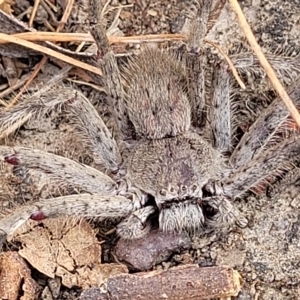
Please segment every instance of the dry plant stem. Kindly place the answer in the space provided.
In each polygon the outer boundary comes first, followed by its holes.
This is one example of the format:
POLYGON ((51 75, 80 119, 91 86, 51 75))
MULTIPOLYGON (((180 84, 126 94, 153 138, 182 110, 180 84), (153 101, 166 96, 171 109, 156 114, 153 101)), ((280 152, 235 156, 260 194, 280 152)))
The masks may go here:
MULTIPOLYGON (((54 24, 58 24, 58 20, 57 20, 55 15, 53 11, 49 6, 50 5, 43 0, 39 0, 41 1, 40 3, 42 6, 46 11, 51 19, 54 23, 54 24)), ((44 22, 45 26, 47 21, 47 24, 53 28, 53 27, 49 22, 48 20, 44 20, 45 24, 44 22)), ((51 31, 55 32, 55 28, 54 30, 51 31)))
MULTIPOLYGON (((83 42, 81 41, 90 42, 94 42, 94 40, 90 34, 86 33, 61 33, 55 32, 57 33, 51 32, 26 32, 22 33, 18 33, 11 36, 33 42, 35 41, 64 42, 83 42)), ((125 37, 109 36, 108 39, 110 44, 123 43, 121 44, 134 43, 146 43, 172 41, 180 41, 185 40, 185 36, 181 34, 158 34, 156 35, 145 35, 125 37)), ((10 42, 8 41, 0 39, 0 44, 5 44, 10 42)))
POLYGON ((29 77, 27 74, 24 79, 19 80, 15 85, 7 89, 0 93, 0 98, 5 97, 5 96, 10 94, 11 93, 15 90, 19 88, 25 84, 29 77))
POLYGON ((48 0, 45 0, 45 1, 49 6, 49 8, 50 6, 52 10, 57 13, 59 10, 53 3, 52 5, 52 2, 48 0))
POLYGON ((82 68, 99 75, 102 76, 102 72, 100 69, 90 65, 86 63, 81 62, 66 55, 59 53, 58 52, 48 48, 21 39, 2 33, 0 33, 0 40, 4 40, 32 49, 45 54, 59 59, 68 63, 82 68))
POLYGON ((105 92, 104 93, 106 92, 105 88, 94 84, 79 80, 76 80, 67 78, 68 81, 71 82, 76 83, 78 84, 92 87, 92 88, 101 92, 105 92))
POLYGON ((241 27, 245 34, 247 39, 253 50, 257 56, 262 66, 266 72, 274 88, 277 92, 285 104, 298 126, 300 129, 300 117, 299 113, 286 91, 277 77, 272 67, 267 60, 256 40, 248 23, 242 11, 240 6, 236 0, 229 0, 230 3, 239 20, 241 27))

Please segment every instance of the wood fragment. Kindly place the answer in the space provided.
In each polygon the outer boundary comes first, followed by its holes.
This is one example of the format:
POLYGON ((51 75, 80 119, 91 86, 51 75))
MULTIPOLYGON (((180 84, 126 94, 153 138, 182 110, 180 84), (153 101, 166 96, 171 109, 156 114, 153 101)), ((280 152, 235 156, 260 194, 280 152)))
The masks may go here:
POLYGON ((38 9, 39 3, 40 5, 40 0, 35 0, 34 3, 34 5, 30 15, 30 18, 28 24, 29 27, 32 27, 34 19, 36 15, 38 9))
POLYGON ((107 286, 108 292, 108 299, 120 299, 125 300, 133 299, 146 300, 169 299, 175 300, 196 299, 209 299, 213 298, 237 296, 241 288, 241 278, 238 272, 228 267, 217 266, 201 268, 197 265, 184 265, 169 269, 165 271, 157 271, 145 272, 134 274, 123 274, 109 278, 107 286))

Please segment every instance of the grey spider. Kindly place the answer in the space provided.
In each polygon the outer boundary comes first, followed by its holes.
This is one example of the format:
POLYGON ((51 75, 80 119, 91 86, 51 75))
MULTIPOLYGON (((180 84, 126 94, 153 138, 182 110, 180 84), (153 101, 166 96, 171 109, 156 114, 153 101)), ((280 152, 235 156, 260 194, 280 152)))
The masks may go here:
MULTIPOLYGON (((290 116, 279 98, 273 102, 244 135, 236 148, 232 152, 232 114, 230 104, 230 83, 233 77, 224 62, 214 69, 212 90, 208 98, 205 83, 206 60, 203 40, 221 11, 225 1, 196 1, 186 44, 181 46, 182 56, 177 55, 176 51, 145 48, 140 54, 129 60, 121 75, 115 58, 107 39, 104 27, 101 23, 102 1, 91 1, 91 32, 98 46, 98 62, 104 74, 105 86, 117 126, 117 134, 115 139, 89 101, 78 91, 62 88, 39 98, 31 98, 0 114, 1 134, 8 128, 15 129, 31 117, 63 106, 74 116, 79 134, 91 151, 95 161, 103 164, 112 175, 111 177, 95 169, 66 158, 38 150, 21 147, 0 146, 0 156, 4 162, 42 171, 72 186, 78 187, 85 193, 44 200, 17 209, 0 220, 0 232, 4 239, 30 218, 36 220, 63 215, 73 215, 103 220, 109 218, 123 218, 116 230, 121 237, 132 239, 145 236, 150 229, 153 217, 158 217, 159 228, 164 231, 199 230, 206 222, 216 227, 239 219, 238 212, 232 204, 233 200, 272 175, 276 176, 278 170, 286 169, 288 165, 300 152, 300 141, 294 134, 274 145, 273 140, 281 135, 282 129, 290 116), (129 149, 129 156, 122 159, 120 147, 124 147, 123 140, 130 131, 130 126, 134 127, 137 138, 129 149), (204 122, 205 128, 199 128, 204 122)), ((298 105, 300 84, 294 84, 288 90, 298 105)), ((241 55, 232 59, 238 68, 245 68, 245 56, 241 55)), ((251 65, 258 68, 257 62, 252 58, 251 65)))

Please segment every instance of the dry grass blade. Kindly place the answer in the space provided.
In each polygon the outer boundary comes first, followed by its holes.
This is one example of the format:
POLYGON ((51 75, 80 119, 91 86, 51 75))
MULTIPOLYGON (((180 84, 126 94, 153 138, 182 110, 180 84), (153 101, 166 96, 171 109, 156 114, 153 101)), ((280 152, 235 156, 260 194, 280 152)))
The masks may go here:
POLYGON ((33 80, 37 75, 46 62, 47 60, 47 56, 44 56, 42 59, 35 68, 33 72, 30 75, 27 81, 16 96, 12 99, 6 107, 5 110, 7 110, 11 108, 18 100, 23 94, 29 86, 33 80))
POLYGON ((28 22, 29 27, 32 27, 34 19, 36 15, 38 9, 39 3, 40 5, 40 0, 35 0, 34 3, 34 5, 30 16, 29 23, 28 22))
MULTIPOLYGON (((94 42, 94 40, 90 34, 86 33, 75 33, 41 32, 25 32, 23 33, 18 33, 11 36, 14 37, 32 42, 37 41, 42 42, 40 41, 59 42, 94 42)), ((158 34, 156 35, 142 35, 138 36, 122 37, 112 36, 108 37, 110 44, 123 43, 121 44, 128 43, 141 43, 154 42, 177 41, 183 41, 186 37, 181 34, 158 34)), ((0 44, 5 44, 11 42, 6 40, 0 40, 0 44)))
POLYGON ((77 66, 84 69, 99 75, 101 76, 102 75, 102 71, 100 69, 83 62, 77 60, 53 50, 37 44, 21 39, 2 33, 0 33, 0 40, 6 41, 20 45, 37 51, 56 58, 66 62, 72 65, 77 66))
POLYGON ((230 68, 231 69, 234 76, 242 89, 245 89, 246 87, 239 75, 234 65, 228 55, 223 51, 221 47, 220 47, 215 43, 211 41, 207 40, 205 40, 205 43, 207 43, 211 45, 217 49, 224 57, 226 60, 230 68))
POLYGON ((255 38, 249 25, 242 11, 240 6, 236 0, 229 0, 230 3, 234 12, 236 13, 242 29, 243 30, 248 41, 252 49, 256 55, 261 64, 270 80, 274 88, 283 101, 299 128, 300 128, 300 116, 298 111, 282 85, 280 81, 276 75, 275 72, 263 53, 255 38))
MULTIPOLYGON (((11 100, 9 104, 5 109, 7 110, 11 108, 19 99, 26 90, 37 75, 46 63, 49 57, 45 56, 42 59, 35 68, 31 75, 26 83, 16 96, 11 100)), ((61 21, 56 30, 58 33, 64 26, 64 25, 67 21, 71 12, 74 2, 74 0, 69 0, 68 2, 61 21)), ((40 2, 41 1, 37 0, 35 2, 33 11, 31 17, 30 16, 29 26, 32 26, 33 19, 37 10, 37 8, 40 2)))

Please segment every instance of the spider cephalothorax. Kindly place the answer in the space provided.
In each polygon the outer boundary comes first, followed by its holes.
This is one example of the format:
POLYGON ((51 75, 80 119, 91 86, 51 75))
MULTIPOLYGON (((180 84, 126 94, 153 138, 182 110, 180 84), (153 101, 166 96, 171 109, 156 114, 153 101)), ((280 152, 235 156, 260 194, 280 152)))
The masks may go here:
MULTIPOLYGON (((190 20, 190 32, 185 45, 180 45, 182 55, 177 55, 175 50, 164 50, 144 47, 138 55, 130 59, 120 74, 116 60, 108 42, 105 30, 101 22, 101 1, 92 1, 92 17, 91 32, 99 48, 97 59, 103 71, 106 90, 117 129, 116 139, 112 134, 87 98, 77 91, 65 88, 49 92, 44 96, 28 98, 8 111, 0 114, 1 137, 24 123, 31 116, 47 112, 61 106, 71 114, 78 130, 78 134, 86 144, 96 163, 101 163, 112 177, 98 170, 63 157, 37 150, 20 147, 0 146, 0 157, 7 163, 41 171, 71 186, 78 187, 82 193, 43 200, 29 206, 22 207, 0 220, 0 231, 3 235, 10 234, 29 218, 36 220, 61 215, 74 215, 99 219, 124 218, 116 229, 123 238, 138 238, 143 236, 151 229, 150 220, 157 216, 160 229, 165 231, 198 230, 205 222, 215 226, 238 220, 238 214, 232 203, 233 199, 250 189, 278 170, 286 168, 289 161, 300 153, 299 139, 292 135, 274 146, 266 147, 288 118, 288 112, 278 99, 262 114, 243 137, 236 149, 232 153, 232 114, 230 104, 230 88, 232 76, 225 63, 218 64, 213 73, 213 90, 209 93, 205 92, 206 62, 203 40, 224 5, 224 1, 198 1, 190 20), (121 145, 126 148, 126 143, 121 142, 131 139, 126 156, 122 157, 121 145), (135 132, 135 138, 128 136, 132 126, 135 132), (205 126, 201 131, 197 126, 203 122, 205 126)), ((295 84, 289 89, 298 104, 299 85, 295 84)), ((233 59, 237 68, 246 68, 242 58, 238 56, 233 59)), ((253 59, 251 68, 258 68, 257 62, 253 59)))

